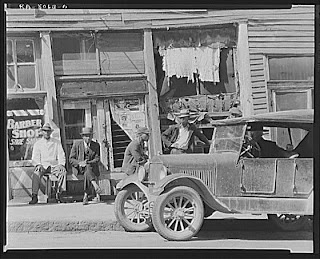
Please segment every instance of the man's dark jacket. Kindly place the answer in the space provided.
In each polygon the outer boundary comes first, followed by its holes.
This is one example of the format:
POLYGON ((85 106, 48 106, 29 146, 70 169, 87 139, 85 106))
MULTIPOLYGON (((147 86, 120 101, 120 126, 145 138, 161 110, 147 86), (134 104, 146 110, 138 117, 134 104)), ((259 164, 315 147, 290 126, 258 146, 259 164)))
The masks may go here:
POLYGON ((134 141, 130 142, 125 151, 124 158, 122 166, 122 171, 126 173, 128 175, 134 174, 138 166, 143 164, 147 161, 148 157, 147 156, 144 152, 143 143, 141 143, 137 140, 132 140, 134 141))
MULTIPOLYGON (((77 174, 80 170, 79 169, 79 162, 85 160, 85 152, 84 141, 82 140, 78 140, 73 143, 69 158, 69 161, 72 166, 73 173, 77 175, 77 174)), ((88 155, 87 165, 91 166, 93 172, 96 176, 100 176, 99 168, 98 164, 100 160, 100 147, 99 143, 92 141, 91 141, 89 146, 88 155)))
MULTIPOLYGON (((179 133, 180 124, 176 124, 175 125, 171 125, 168 129, 163 132, 161 137, 164 147, 164 149, 169 149, 172 144, 177 140, 179 133)), ((196 136, 203 142, 208 145, 210 145, 209 141, 208 140, 204 134, 193 124, 189 124, 189 130, 193 131, 192 135, 188 144, 188 148, 189 150, 194 142, 194 136, 196 136)))

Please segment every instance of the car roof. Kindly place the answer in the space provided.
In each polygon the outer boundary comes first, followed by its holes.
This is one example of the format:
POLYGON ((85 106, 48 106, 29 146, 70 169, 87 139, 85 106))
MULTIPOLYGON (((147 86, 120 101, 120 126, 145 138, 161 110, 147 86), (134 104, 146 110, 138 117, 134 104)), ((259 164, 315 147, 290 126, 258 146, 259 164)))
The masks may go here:
POLYGON ((301 109, 299 110, 293 110, 273 112, 266 113, 260 114, 244 117, 233 118, 220 120, 216 120, 212 122, 212 125, 217 125, 215 126, 221 125, 221 126, 225 125, 250 124, 250 125, 255 124, 260 124, 267 127, 269 126, 272 127, 300 127, 304 128, 305 127, 309 128, 313 125, 314 119, 314 109, 301 109))

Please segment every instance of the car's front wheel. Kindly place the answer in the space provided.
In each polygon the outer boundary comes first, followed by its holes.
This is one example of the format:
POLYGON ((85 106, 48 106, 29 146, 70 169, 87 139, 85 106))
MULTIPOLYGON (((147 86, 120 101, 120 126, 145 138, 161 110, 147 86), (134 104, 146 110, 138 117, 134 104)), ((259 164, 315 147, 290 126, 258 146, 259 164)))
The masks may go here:
POLYGON ((141 232, 151 230, 152 226, 151 218, 148 200, 146 196, 140 189, 140 188, 135 185, 130 186, 126 187, 118 193, 115 200, 115 204, 114 209, 115 215, 118 221, 126 231, 137 232, 141 232))
POLYGON ((305 227, 309 220, 308 216, 297 215, 291 214, 268 214, 268 219, 278 228, 285 231, 297 231, 301 230, 305 227))
POLYGON ((178 186, 159 196, 156 200, 153 209, 152 217, 153 225, 156 230, 160 235, 168 240, 182 241, 191 239, 200 229, 202 225, 204 217, 204 211, 203 202, 199 194, 192 188, 184 186, 178 186))

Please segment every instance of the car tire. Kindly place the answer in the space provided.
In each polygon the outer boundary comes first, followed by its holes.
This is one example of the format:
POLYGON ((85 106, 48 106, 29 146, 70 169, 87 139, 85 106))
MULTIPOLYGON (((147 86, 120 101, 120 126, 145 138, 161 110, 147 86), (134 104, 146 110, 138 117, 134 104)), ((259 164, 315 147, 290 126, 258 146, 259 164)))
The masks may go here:
POLYGON ((309 220, 308 216, 303 216, 291 214, 268 214, 268 219, 278 228, 284 231, 298 231, 304 229, 309 220))
POLYGON ((158 233, 167 240, 178 241, 183 241, 191 239, 195 235, 196 235, 201 228, 204 218, 204 209, 203 202, 199 194, 192 188, 185 186, 177 186, 179 187, 174 187, 168 191, 160 195, 156 200, 153 208, 152 217, 153 226, 158 233))
POLYGON ((115 200, 114 211, 116 218, 121 225, 126 231, 133 232, 141 232, 148 231, 152 229, 152 224, 150 212, 147 206, 148 201, 146 196, 140 189, 140 188, 135 185, 130 186, 126 187, 118 193, 115 200))

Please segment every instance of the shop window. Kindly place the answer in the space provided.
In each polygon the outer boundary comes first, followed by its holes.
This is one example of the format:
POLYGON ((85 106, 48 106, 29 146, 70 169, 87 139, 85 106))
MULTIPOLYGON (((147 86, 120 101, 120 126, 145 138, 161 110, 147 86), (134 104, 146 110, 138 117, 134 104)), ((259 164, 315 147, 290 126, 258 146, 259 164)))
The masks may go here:
POLYGON ((18 99, 9 99, 7 102, 7 123, 8 137, 9 159, 10 161, 25 160, 31 160, 33 146, 40 136, 40 132, 39 131, 43 123, 44 119, 44 103, 43 98, 20 98, 18 99))
POLYGON ((54 66, 55 74, 58 75, 67 75, 90 74, 98 74, 96 54, 96 50, 94 38, 94 34, 86 33, 73 33, 63 34, 53 34, 52 38, 54 66))
POLYGON ((29 39, 8 39, 7 42, 7 89, 34 89, 37 87, 36 82, 36 65, 35 56, 34 41, 29 39))
POLYGON ((100 54, 99 59, 100 57, 101 74, 144 74, 143 42, 143 37, 142 33, 127 33, 110 32, 106 33, 97 33, 97 45, 100 54))

